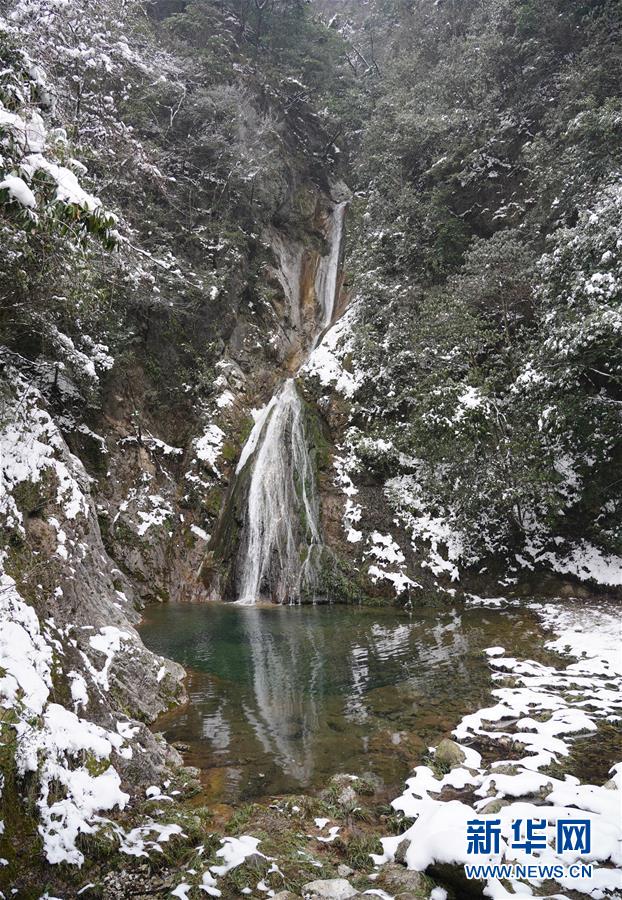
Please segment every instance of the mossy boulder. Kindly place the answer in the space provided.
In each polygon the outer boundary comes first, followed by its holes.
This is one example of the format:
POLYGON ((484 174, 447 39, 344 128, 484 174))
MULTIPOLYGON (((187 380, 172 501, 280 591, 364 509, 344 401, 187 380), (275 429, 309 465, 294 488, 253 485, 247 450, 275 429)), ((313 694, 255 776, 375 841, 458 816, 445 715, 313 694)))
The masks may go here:
POLYGON ((462 766, 466 759, 466 755, 456 742, 449 739, 443 739, 436 748, 434 755, 434 762, 436 767, 442 771, 450 771, 455 768, 462 766))

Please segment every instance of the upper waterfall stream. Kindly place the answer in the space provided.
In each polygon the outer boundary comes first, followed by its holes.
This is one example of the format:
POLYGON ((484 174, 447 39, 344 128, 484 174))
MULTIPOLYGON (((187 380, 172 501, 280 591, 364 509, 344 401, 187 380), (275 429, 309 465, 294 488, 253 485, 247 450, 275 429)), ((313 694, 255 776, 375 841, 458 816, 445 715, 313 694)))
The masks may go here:
MULTIPOLYGON (((303 593, 313 591, 322 544, 317 483, 304 420, 304 407, 293 379, 288 379, 280 387, 265 408, 257 415, 254 427, 243 450, 236 471, 238 477, 248 465, 251 471, 242 536, 239 549, 237 587, 238 603, 252 605, 262 598, 284 603, 297 602, 303 593)), ((327 224, 328 253, 319 259, 315 280, 315 294, 318 307, 317 327, 309 353, 315 348, 334 318, 339 274, 339 267, 346 203, 339 203, 334 208, 327 224)), ((285 271, 281 281, 287 285, 290 303, 300 321, 300 284, 285 271)))

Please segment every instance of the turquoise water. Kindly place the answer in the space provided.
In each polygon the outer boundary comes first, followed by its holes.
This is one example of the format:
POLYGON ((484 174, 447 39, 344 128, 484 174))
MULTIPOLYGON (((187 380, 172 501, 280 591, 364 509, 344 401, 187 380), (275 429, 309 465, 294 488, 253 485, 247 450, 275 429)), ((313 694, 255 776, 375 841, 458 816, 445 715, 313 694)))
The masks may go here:
POLYGON ((156 725, 170 741, 186 743, 185 761, 200 768, 208 797, 225 803, 323 787, 334 773, 374 774, 389 787, 400 784, 414 764, 467 713, 489 700, 490 673, 482 650, 512 636, 513 651, 532 653, 537 626, 530 613, 514 611, 422 609, 413 614, 341 607, 243 607, 221 604, 167 605, 151 609, 140 634, 148 647, 183 664, 189 672, 189 704, 164 716, 156 725))

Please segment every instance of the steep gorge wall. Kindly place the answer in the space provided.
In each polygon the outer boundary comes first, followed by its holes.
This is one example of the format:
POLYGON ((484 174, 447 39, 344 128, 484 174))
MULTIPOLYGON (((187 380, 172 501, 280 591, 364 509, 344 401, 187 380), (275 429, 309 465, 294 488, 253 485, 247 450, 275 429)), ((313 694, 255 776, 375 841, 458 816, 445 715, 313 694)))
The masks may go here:
MULTIPOLYGON (((2 622, 2 818, 0 887, 36 897, 42 871, 66 891, 73 882, 72 869, 48 869, 54 863, 102 865, 110 853, 139 856, 191 828, 191 816, 164 827, 153 814, 160 787, 183 797, 197 789, 196 773, 184 770, 181 757, 147 729, 156 715, 184 698, 182 668, 146 652, 135 629, 146 602, 206 599, 201 573, 210 532, 218 520, 229 480, 252 424, 252 410, 265 405, 277 383, 295 369, 316 329, 316 305, 312 285, 317 260, 326 250, 323 219, 328 208, 332 162, 317 159, 328 140, 314 112, 289 96, 299 88, 287 83, 261 113, 255 65, 241 54, 239 84, 211 84, 209 97, 203 97, 194 59, 168 40, 137 6, 73 3, 65 5, 16 3, 0 27, 0 47, 4 62, 0 114, 4 182, 0 186, 3 238, 0 395, 2 622), (234 139, 247 167, 235 185, 233 174, 212 172, 213 147, 223 108, 226 126, 238 116, 234 139), (300 259, 302 307, 293 310, 283 278, 283 254, 300 259), (199 122, 205 125, 197 160, 187 161, 199 122), (262 164, 278 157, 277 174, 262 164), (290 133, 286 117, 297 119, 290 133)), ((234 40, 238 25, 222 21, 222 41, 234 40)))

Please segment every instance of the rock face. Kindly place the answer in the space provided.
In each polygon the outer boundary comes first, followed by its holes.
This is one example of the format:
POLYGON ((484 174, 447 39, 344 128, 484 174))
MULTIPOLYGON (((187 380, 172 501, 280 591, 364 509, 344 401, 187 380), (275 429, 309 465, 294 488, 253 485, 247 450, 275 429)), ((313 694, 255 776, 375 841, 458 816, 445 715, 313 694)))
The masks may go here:
POLYGON ((347 880, 339 878, 340 879, 317 880, 304 885, 302 890, 304 898, 318 898, 318 900, 347 900, 358 895, 358 893, 347 880))
MULTIPOLYGON (((104 547, 88 476, 80 460, 72 454, 38 394, 13 371, 11 380, 0 380, 0 391, 8 417, 0 430, 0 452, 4 463, 0 493, 0 525, 10 538, 1 553, 0 615, 3 621, 0 645, 4 673, 2 743, 14 749, 13 758, 3 761, 4 775, 17 785, 30 778, 30 796, 36 796, 41 822, 39 828, 47 861, 81 863, 84 855, 75 841, 80 831, 91 829, 98 813, 124 809, 131 797, 144 794, 144 786, 160 782, 183 764, 180 755, 151 733, 145 724, 184 696, 182 667, 146 651, 134 626, 139 620, 131 584, 110 559, 104 547), (62 786, 63 807, 51 801, 51 784, 62 786), (85 791, 92 798, 85 804, 85 791)), ((20 856, 30 850, 18 836, 29 813, 29 798, 11 790, 2 792, 4 810, 0 852, 16 868, 26 868, 20 856)))
POLYGON ((280 603, 297 602, 315 596, 324 552, 318 489, 318 433, 322 430, 317 414, 310 413, 291 373, 297 376, 317 340, 334 319, 339 287, 342 240, 346 203, 332 203, 328 197, 317 194, 314 218, 304 223, 309 234, 316 230, 324 240, 321 254, 271 228, 268 233, 276 261, 276 279, 285 296, 285 319, 296 336, 295 351, 291 346, 291 334, 285 332, 285 348, 290 354, 277 369, 273 395, 265 398, 263 408, 255 416, 255 422, 231 475, 231 485, 214 530, 203 572, 210 595, 251 605, 260 599, 280 603))

